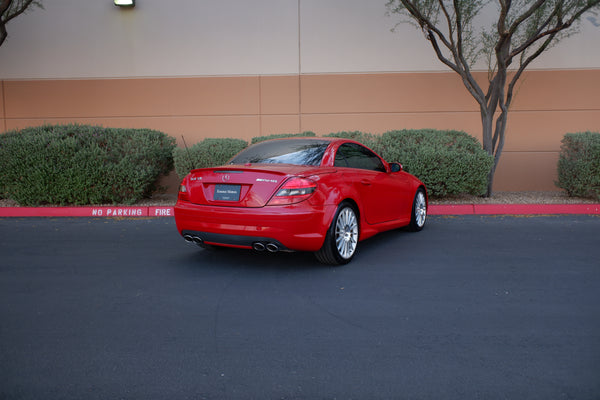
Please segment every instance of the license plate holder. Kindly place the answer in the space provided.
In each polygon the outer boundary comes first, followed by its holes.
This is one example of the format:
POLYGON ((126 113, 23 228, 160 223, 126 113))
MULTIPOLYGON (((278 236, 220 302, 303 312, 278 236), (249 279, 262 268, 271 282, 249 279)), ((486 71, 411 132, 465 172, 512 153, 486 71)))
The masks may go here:
POLYGON ((214 195, 213 197, 215 201, 227 201, 238 202, 240 199, 241 185, 217 184, 215 187, 214 195))

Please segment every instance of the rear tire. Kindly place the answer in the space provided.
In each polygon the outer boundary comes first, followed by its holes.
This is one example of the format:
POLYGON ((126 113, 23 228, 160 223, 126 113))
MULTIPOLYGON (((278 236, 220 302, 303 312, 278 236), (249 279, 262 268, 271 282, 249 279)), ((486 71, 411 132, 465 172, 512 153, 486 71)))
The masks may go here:
POLYGON ((425 225, 427 214, 427 202, 425 192, 423 188, 419 188, 416 193, 414 198, 413 203, 411 214, 411 221, 409 227, 410 230, 414 232, 421 231, 425 225))
POLYGON ((321 249, 315 253, 317 259, 322 263, 332 265, 340 265, 349 263, 356 252, 360 231, 357 213, 352 205, 348 202, 344 202, 339 205, 332 222, 327 232, 325 240, 321 249))

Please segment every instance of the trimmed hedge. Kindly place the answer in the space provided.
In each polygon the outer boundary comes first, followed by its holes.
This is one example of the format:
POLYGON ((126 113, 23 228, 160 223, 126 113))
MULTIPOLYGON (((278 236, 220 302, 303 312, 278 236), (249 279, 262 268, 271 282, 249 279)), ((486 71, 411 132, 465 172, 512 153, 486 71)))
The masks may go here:
MULTIPOLYGON (((379 136, 358 131, 348 131, 332 133, 324 136, 351 139, 363 143, 377 152, 388 161, 397 161, 402 163, 406 171, 418 177, 426 184, 430 196, 434 197, 461 194, 483 195, 487 188, 487 178, 494 159, 486 153, 476 139, 464 132, 428 130, 404 130, 402 131, 391 131, 379 136)), ((175 149, 174 156, 176 172, 182 179, 191 169, 222 165, 248 145, 245 141, 238 139, 206 139, 188 149, 180 148, 175 149)), ((252 144, 271 139, 290 137, 312 137, 316 136, 312 131, 295 134, 282 134, 256 137, 251 140, 252 144)))
MULTIPOLYGON (((204 168, 222 165, 227 162, 242 150, 248 146, 248 142, 241 139, 225 138, 207 138, 202 141, 188 148, 176 148, 173 153, 175 168, 177 175, 181 178, 185 177, 190 170, 197 168, 204 168)), ((267 140, 282 138, 297 137, 314 137, 317 135, 313 132, 307 131, 300 133, 275 134, 271 135, 255 137, 251 139, 251 144, 255 144, 267 140)))
POLYGON ((329 137, 342 138, 354 140, 361 143, 374 150, 375 150, 380 139, 380 137, 370 133, 366 133, 359 131, 341 131, 324 135, 325 137, 329 137))
POLYGON ((430 197, 441 197, 462 194, 483 195, 487 189, 487 177, 493 165, 493 158, 486 153, 476 139, 464 132, 454 131, 442 131, 430 129, 410 130, 389 131, 380 136, 358 131, 332 133, 324 136, 346 138, 358 141, 373 149, 389 162, 401 162, 405 170, 421 179, 426 184, 430 197))
POLYGON ((565 190, 569 196, 587 197, 600 200, 600 133, 594 132, 583 132, 581 133, 569 133, 564 136, 559 157, 558 168, 558 177, 557 186, 565 190))
POLYGON ((68 125, 49 125, 8 132, 0 136, 0 197, 13 199, 25 207, 46 204, 74 205, 97 204, 131 204, 157 189, 157 181, 161 175, 169 173, 173 167, 172 151, 175 147, 175 140, 162 132, 146 129, 121 129, 72 124, 68 125))
POLYGON ((284 138, 297 137, 314 137, 317 135, 313 132, 309 131, 304 131, 306 132, 292 134, 294 133, 276 134, 256 137, 252 138, 251 143, 252 144, 258 143, 264 141, 274 139, 284 138))
POLYGON ((438 197, 461 194, 484 195, 487 189, 487 177, 493 165, 493 157, 483 150, 481 144, 473 137, 464 132, 451 130, 443 131, 429 129, 411 130, 390 131, 383 134, 373 149, 389 162, 396 161, 401 163, 406 171, 416 176, 424 182, 431 197, 438 197))
POLYGON ((173 155, 176 173, 181 178, 185 177, 192 169, 210 167, 223 165, 239 152, 248 146, 247 142, 241 139, 225 138, 208 138, 188 148, 177 148, 173 151, 173 155))

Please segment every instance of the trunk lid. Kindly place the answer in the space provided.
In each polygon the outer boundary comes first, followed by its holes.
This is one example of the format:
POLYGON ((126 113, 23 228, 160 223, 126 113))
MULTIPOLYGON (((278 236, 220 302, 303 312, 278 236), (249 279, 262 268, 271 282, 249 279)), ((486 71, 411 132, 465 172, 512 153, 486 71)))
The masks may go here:
POLYGON ((289 178, 293 176, 301 176, 305 177, 322 173, 319 167, 306 166, 257 164, 250 166, 231 166, 197 169, 190 172, 187 179, 188 193, 190 201, 195 204, 240 207, 261 207, 265 206, 281 185, 289 178))

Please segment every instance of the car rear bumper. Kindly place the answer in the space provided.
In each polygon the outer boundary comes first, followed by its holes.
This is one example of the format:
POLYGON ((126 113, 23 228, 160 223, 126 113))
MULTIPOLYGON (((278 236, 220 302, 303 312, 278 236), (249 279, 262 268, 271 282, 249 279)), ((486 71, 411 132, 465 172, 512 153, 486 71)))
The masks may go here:
POLYGON ((221 207, 199 205, 179 200, 174 209, 176 223, 179 233, 189 241, 190 236, 199 238, 206 244, 245 248, 254 248, 257 241, 265 246, 270 243, 276 244, 280 250, 317 251, 322 247, 329 224, 336 206, 313 207, 307 202, 286 206, 267 206, 259 208, 221 207))

